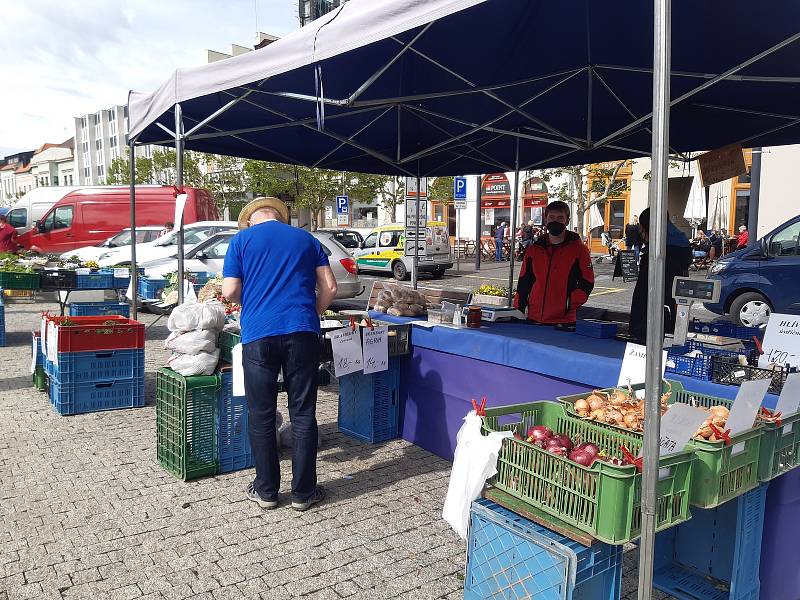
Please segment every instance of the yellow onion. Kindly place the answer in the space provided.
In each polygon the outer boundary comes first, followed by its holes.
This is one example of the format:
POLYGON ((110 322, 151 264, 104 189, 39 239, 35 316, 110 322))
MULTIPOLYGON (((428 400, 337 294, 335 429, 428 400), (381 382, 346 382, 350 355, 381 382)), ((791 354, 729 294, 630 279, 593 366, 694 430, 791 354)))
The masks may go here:
POLYGON ((605 398, 601 396, 602 392, 595 391, 589 396, 588 396, 586 400, 589 404, 592 411, 594 411, 603 407, 607 401, 607 397, 605 398))
POLYGON ((587 414, 591 411, 591 407, 589 402, 585 399, 579 399, 575 401, 574 406, 575 411, 580 414, 587 413, 587 414))
POLYGON ((709 409, 715 419, 720 418, 726 421, 729 415, 729 411, 728 408, 724 406, 718 405, 719 406, 714 406, 709 409))

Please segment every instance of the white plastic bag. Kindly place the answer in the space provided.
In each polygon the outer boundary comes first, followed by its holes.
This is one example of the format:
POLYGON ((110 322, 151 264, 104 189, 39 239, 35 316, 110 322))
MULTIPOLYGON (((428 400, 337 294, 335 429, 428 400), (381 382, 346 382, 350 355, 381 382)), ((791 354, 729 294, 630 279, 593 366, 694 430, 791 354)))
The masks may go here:
POLYGON ((496 463, 503 440, 514 435, 510 432, 493 432, 486 436, 481 434, 482 419, 472 410, 465 416, 464 422, 457 435, 457 441, 448 489, 444 504, 442 516, 462 539, 466 541, 471 503, 478 498, 487 479, 497 473, 496 463))
POLYGON ((216 349, 212 352, 202 352, 194 355, 174 353, 167 361, 167 366, 183 376, 202 375, 210 375, 214 373, 219 359, 220 350, 216 349))
POLYGON ((225 324, 225 310, 221 303, 217 302, 209 302, 205 303, 186 303, 175 307, 169 317, 168 322, 168 330, 173 331, 212 330, 218 332, 222 330, 225 324))
POLYGON ((184 332, 177 331, 171 333, 165 341, 165 348, 172 350, 177 353, 194 355, 203 352, 213 352, 216 347, 216 341, 218 336, 217 332, 209 330, 195 330, 184 332))

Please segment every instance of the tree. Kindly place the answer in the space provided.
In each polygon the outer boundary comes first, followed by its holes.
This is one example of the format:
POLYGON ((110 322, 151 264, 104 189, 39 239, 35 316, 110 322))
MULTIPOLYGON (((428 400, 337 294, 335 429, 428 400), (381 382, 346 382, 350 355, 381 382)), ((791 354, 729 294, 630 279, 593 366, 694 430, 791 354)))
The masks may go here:
POLYGON ((389 222, 393 224, 396 220, 396 207, 405 201, 405 181, 403 177, 396 176, 374 175, 375 181, 375 186, 379 203, 387 212, 389 216, 389 222))
POLYGON ((203 187, 209 191, 214 197, 218 210, 222 213, 244 192, 247 187, 245 183, 244 161, 238 158, 220 155, 204 154, 201 160, 205 168, 205 173, 203 177, 203 187))
POLYGON ((293 202, 299 194, 299 175, 297 166, 264 161, 252 160, 245 160, 243 167, 245 187, 258 196, 270 196, 279 198, 286 202, 293 202))
MULTIPOLYGON (((175 185, 176 181, 176 154, 175 150, 167 149, 155 150, 152 155, 152 175, 153 183, 163 185, 175 185)), ((183 165, 183 185, 191 187, 201 187, 203 184, 203 177, 199 165, 199 158, 196 153, 189 151, 185 151, 183 165)))
POLYGON ((327 204, 332 201, 340 192, 342 188, 342 174, 336 171, 298 166, 296 168, 299 193, 296 198, 296 203, 298 207, 309 209, 311 216, 311 226, 312 232, 318 228, 321 214, 327 204))
MULTIPOLYGON (((106 183, 110 185, 130 185, 130 173, 129 152, 126 147, 123 155, 112 160, 106 175, 106 183)), ((135 182, 137 185, 144 184, 149 184, 153 182, 153 166, 150 158, 140 156, 136 158, 136 178, 135 182)))
POLYGON ((428 194, 429 199, 446 205, 453 203, 454 177, 437 177, 429 187, 428 194))

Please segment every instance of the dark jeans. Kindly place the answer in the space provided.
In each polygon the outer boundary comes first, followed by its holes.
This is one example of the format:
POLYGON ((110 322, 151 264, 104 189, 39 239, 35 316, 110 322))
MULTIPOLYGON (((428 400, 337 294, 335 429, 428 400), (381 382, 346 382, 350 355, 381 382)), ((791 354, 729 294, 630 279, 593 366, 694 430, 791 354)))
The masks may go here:
POLYGON ((249 435, 256 466, 255 490, 266 500, 277 500, 280 483, 280 472, 275 423, 278 387, 277 380, 281 368, 288 397, 289 416, 292 426, 292 496, 294 501, 305 502, 314 492, 317 484, 316 465, 318 430, 315 416, 317 395, 316 383, 319 352, 319 339, 317 334, 308 331, 269 337, 243 345, 243 365, 249 414, 249 435))

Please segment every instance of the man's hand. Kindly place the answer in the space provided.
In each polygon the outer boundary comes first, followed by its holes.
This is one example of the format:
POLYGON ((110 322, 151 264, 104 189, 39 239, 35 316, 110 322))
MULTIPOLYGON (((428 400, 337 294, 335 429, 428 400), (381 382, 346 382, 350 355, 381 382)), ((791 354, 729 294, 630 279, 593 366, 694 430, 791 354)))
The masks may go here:
POLYGON ((320 315, 325 312, 335 298, 337 291, 337 285, 335 277, 330 266, 326 266, 316 267, 316 286, 317 292, 316 305, 317 313, 320 315))
POLYGON ((225 277, 223 281, 222 290, 222 294, 229 302, 236 303, 241 303, 241 294, 242 288, 241 279, 229 277, 225 277))

